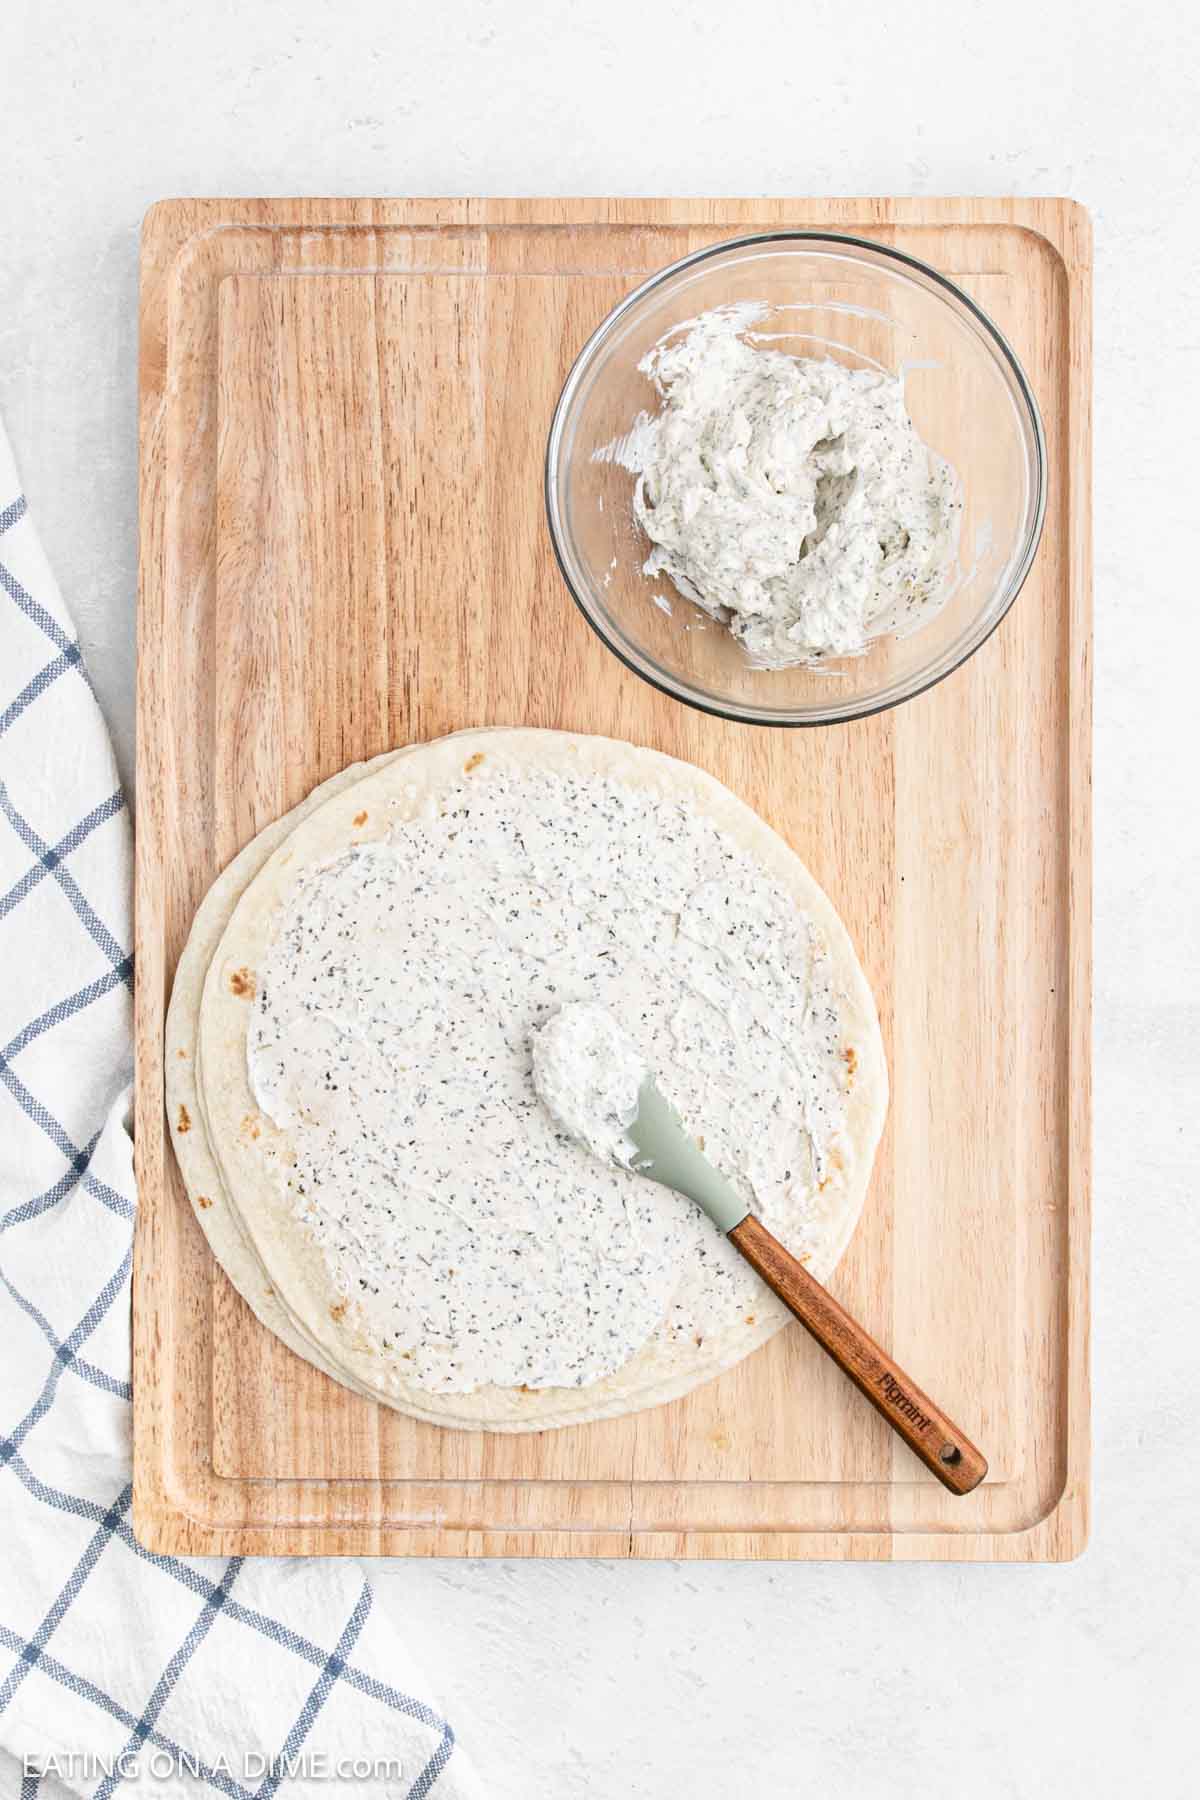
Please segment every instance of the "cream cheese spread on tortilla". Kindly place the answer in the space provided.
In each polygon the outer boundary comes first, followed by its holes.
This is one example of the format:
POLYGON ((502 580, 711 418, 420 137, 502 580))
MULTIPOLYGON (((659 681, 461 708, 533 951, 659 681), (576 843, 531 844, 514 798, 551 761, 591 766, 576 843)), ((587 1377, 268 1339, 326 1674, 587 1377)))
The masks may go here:
POLYGON ((294 1217, 323 1251, 332 1291, 353 1307, 386 1357, 404 1359, 407 1380, 433 1395, 497 1388, 584 1388, 623 1367, 657 1330, 690 1344, 756 1310, 763 1298, 757 1279, 701 1212, 639 1175, 604 1164, 557 1126, 540 1103, 532 1078, 530 1038, 568 1002, 608 1009, 714 1163, 797 1254, 820 1240, 820 1193, 844 1130, 850 1079, 828 945, 779 879, 697 806, 598 773, 488 766, 415 817, 397 817, 384 835, 304 869, 288 891, 257 973, 245 1052, 253 1097, 290 1146, 276 1167, 294 1217))

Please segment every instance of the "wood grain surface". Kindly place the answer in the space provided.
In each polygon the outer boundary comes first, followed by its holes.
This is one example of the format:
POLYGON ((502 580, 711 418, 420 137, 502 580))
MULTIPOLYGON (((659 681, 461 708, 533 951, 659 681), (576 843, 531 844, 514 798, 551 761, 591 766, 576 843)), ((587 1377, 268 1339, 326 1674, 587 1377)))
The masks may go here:
POLYGON ((142 1542, 173 1553, 528 1555, 1061 1559, 1079 1552, 1087 1531, 1090 931, 1090 237, 1086 215, 1064 200, 170 201, 147 215, 142 260, 137 946, 137 1156, 140 1197, 135 1276, 135 1525, 142 1542), (607 733, 693 760, 727 783, 795 845, 846 919, 878 999, 892 1077, 892 1109, 863 1219, 832 1285, 843 1303, 989 1452, 989 1479, 962 1500, 945 1493, 801 1330, 793 1328, 697 1394, 631 1418, 519 1438, 439 1430, 362 1401, 300 1361, 261 1328, 211 1260, 175 1167, 163 1121, 163 1022, 171 975, 197 903, 220 868, 254 833, 351 760, 466 726, 516 723, 607 733), (902 248, 950 274, 994 316, 1025 364, 1047 424, 1050 500, 1035 572, 1003 626, 962 670, 916 702, 854 725, 800 734, 726 724, 674 704, 628 673, 591 634, 559 580, 542 517, 541 460, 554 399, 577 349, 614 303, 647 274, 702 244, 783 225, 851 231, 902 248))

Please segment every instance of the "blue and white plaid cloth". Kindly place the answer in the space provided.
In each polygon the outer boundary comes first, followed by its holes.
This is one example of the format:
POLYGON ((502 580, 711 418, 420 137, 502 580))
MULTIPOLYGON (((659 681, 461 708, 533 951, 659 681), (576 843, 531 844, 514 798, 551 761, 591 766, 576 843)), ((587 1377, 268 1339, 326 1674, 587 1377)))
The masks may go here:
POLYGON ((182 1560, 148 1554, 133 1539, 130 1516, 130 1266, 135 1197, 129 1132, 131 831, 105 729, 69 619, 26 511, 7 441, 0 426, 0 1333, 0 1794, 53 1800, 64 1793, 109 1796, 124 1784, 158 1795, 379 1795, 459 1800, 476 1791, 448 1724, 428 1702, 354 1563, 182 1560))

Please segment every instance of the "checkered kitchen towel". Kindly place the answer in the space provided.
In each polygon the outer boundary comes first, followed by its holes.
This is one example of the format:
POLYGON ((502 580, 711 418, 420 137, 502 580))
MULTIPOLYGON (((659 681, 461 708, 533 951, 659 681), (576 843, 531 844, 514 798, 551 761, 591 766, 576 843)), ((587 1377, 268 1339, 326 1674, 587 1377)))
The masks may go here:
POLYGON ((0 1587, 0 1794, 51 1799, 66 1792, 107 1797, 121 1787, 156 1795, 353 1795, 461 1800, 476 1791, 446 1722, 428 1702, 359 1570, 353 1563, 180 1560, 146 1553, 130 1532, 130 1265, 135 1196, 129 1134, 131 833, 106 733, 70 621, 35 536, 0 426, 0 1587))

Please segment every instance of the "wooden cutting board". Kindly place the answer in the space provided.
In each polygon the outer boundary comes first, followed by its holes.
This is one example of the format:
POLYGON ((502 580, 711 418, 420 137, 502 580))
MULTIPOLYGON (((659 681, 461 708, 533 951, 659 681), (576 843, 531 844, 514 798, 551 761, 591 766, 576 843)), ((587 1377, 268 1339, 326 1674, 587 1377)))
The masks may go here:
POLYGON ((1090 724, 1090 237, 1086 215, 1064 201, 918 200, 170 201, 147 215, 142 258, 137 954, 137 1155, 140 1193, 135 1286, 135 1526, 143 1543, 173 1553, 254 1553, 1059 1559, 1077 1554, 1087 1534, 1090 724), (607 733, 694 760, 741 794, 799 850, 847 921, 880 1004, 894 1091, 865 1215, 834 1283, 838 1295, 989 1453, 988 1483, 961 1501, 942 1492, 797 1327, 685 1400, 622 1420, 523 1437, 442 1431, 365 1402, 314 1371, 263 1330, 214 1264, 190 1211, 164 1128, 162 1038, 171 975, 199 898, 241 844, 347 762, 467 726, 516 723, 607 733), (596 323, 644 276, 704 244, 781 225, 848 231, 897 246, 951 275, 994 317, 1021 357, 1044 411, 1050 468, 1046 531, 1033 575, 1002 628, 959 673, 908 706, 851 726, 794 733, 727 724, 674 704, 627 672, 591 633, 560 583, 543 520, 540 461, 564 372, 596 323))

